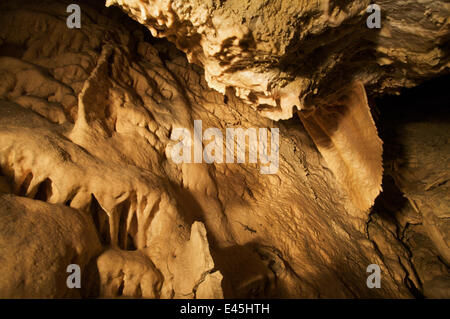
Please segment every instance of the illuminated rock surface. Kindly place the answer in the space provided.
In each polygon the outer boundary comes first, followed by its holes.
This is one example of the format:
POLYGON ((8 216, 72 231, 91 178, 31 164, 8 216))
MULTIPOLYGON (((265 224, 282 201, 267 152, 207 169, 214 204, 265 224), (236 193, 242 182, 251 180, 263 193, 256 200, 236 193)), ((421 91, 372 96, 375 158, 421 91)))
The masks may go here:
POLYGON ((157 0, 153 1, 135 0, 107 0, 107 5, 119 5, 132 17, 150 29, 154 37, 166 37, 187 54, 189 61, 203 66, 209 86, 224 93, 227 87, 233 88, 236 94, 262 113, 272 119, 291 118, 293 110, 315 107, 323 99, 356 80, 361 82, 373 92, 398 92, 401 88, 414 86, 422 80, 444 71, 449 65, 448 42, 450 3, 444 0, 406 1, 381 0, 376 2, 381 9, 382 17, 381 29, 370 29, 366 26, 367 8, 373 2, 369 0, 345 1, 324 0, 320 1, 285 0, 281 1, 229 0, 225 1, 217 0, 157 0))
MULTIPOLYGON (((136 20, 149 28, 159 23, 157 35, 166 37, 187 53, 188 57, 167 40, 152 38, 145 29, 116 8, 82 4, 82 29, 67 29, 67 3, 50 1, 20 1, 0 4, 0 267, 4 276, 0 281, 0 297, 124 297, 169 298, 269 297, 312 298, 449 296, 448 249, 448 136, 442 136, 439 150, 422 135, 428 128, 412 127, 404 132, 408 152, 401 155, 409 164, 391 174, 409 201, 399 209, 373 204, 382 187, 382 144, 373 121, 366 94, 393 92, 443 72, 448 63, 448 41, 448 3, 425 1, 415 6, 425 19, 414 31, 388 18, 381 31, 366 30, 364 14, 368 1, 357 1, 340 9, 332 4, 315 7, 304 1, 298 8, 286 0, 280 10, 274 2, 218 1, 154 1, 144 6, 138 1, 118 1, 136 20), (175 164, 166 152, 175 143, 169 138, 175 128, 193 129, 194 120, 202 120, 204 128, 280 128, 279 170, 275 175, 260 174, 260 164, 175 164), (67 290, 65 267, 73 262, 82 267, 83 283, 81 290, 67 290), (366 266, 378 263, 382 272, 382 289, 368 289, 366 266), (427 152, 421 152, 417 139, 430 147, 427 152), (401 37, 406 41, 394 45, 388 40, 401 37), (305 110, 292 113, 292 104, 305 110), (17 264, 26 265, 26 271, 17 271, 17 264), (375 32, 380 41, 374 44, 371 33, 375 32), (271 10, 286 18, 281 23, 271 10), (415 47, 414 37, 422 38, 415 47)), ((396 4, 385 0, 387 10, 396 4)))

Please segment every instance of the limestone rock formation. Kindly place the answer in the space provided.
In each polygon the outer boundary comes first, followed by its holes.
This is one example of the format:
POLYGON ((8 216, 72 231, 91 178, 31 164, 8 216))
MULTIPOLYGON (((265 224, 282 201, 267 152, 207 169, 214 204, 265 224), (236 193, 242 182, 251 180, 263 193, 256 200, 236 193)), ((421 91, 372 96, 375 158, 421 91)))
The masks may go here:
MULTIPOLYGON (((445 72, 448 65, 448 3, 441 1, 379 1, 385 15, 380 31, 365 29, 367 1, 130 1, 107 1, 108 5, 116 3, 140 23, 129 18, 120 8, 105 8, 103 1, 81 1, 82 28, 69 29, 66 24, 68 1, 4 1, 0 5, 0 242, 0 269, 4 275, 0 280, 0 297, 235 298, 241 297, 314 298, 385 297, 399 298, 448 296, 448 163, 447 136, 438 143, 443 153, 439 166, 432 157, 432 137, 421 136, 425 129, 404 130, 407 166, 387 171, 411 204, 397 209, 383 193, 371 207, 380 191, 383 174, 382 146, 367 97, 412 86, 429 77, 445 72), (178 128, 193 132, 194 121, 201 120, 204 131, 210 127, 225 132, 227 128, 279 128, 278 168, 275 174, 260 174, 264 163, 175 163, 170 154, 177 142, 171 138, 178 128), (83 279, 81 289, 68 290, 66 266, 79 263, 83 279), (378 264, 382 272, 382 290, 367 287, 367 265, 378 264), (421 153, 417 139, 430 147, 430 152, 421 153), (402 9, 408 20, 395 22, 402 9), (428 168, 417 172, 414 163, 428 168)), ((250 146, 250 137, 235 147, 250 146)))
POLYGON ((346 190, 355 205, 363 210, 370 208, 381 189, 382 175, 382 143, 378 136, 376 127, 371 115, 364 86, 360 83, 356 83, 335 98, 333 104, 329 106, 324 106, 311 114, 307 115, 300 114, 301 119, 325 160, 339 182, 346 190))
POLYGON ((148 27, 154 37, 166 37, 186 53, 189 61, 203 66, 209 86, 224 94, 228 87, 233 88, 237 96, 246 101, 264 115, 272 119, 286 119, 292 117, 294 108, 301 110, 315 107, 335 92, 357 80, 375 92, 397 92, 404 87, 410 87, 449 68, 448 44, 450 5, 446 0, 405 1, 380 0, 375 3, 381 8, 382 20, 381 29, 369 29, 366 25, 370 0, 346 1, 325 0, 321 1, 275 0, 264 1, 244 0, 229 1, 167 0, 152 1, 134 0, 107 0, 107 5, 117 4, 140 23, 148 27))
POLYGON ((115 297, 144 298, 158 298, 161 290, 162 280, 162 276, 151 261, 146 255, 139 252, 131 251, 132 252, 110 249, 101 254, 97 260, 98 270, 100 277, 101 296, 111 298, 115 297))
POLYGON ((2 275, 0 279, 0 298, 37 298, 86 297, 91 284, 88 280, 83 280, 82 284, 87 288, 81 291, 77 289, 69 289, 65 283, 69 275, 66 271, 69 264, 78 264, 83 272, 88 272, 91 267, 90 262, 102 249, 94 226, 90 216, 61 204, 50 204, 43 202, 9 194, 0 194, 0 254, 1 258, 0 269, 2 275))
MULTIPOLYGON (((390 205, 391 214, 397 220, 398 232, 409 249, 416 273, 426 296, 437 298, 450 298, 450 273, 448 268, 449 262, 450 243, 448 237, 450 232, 448 214, 450 209, 448 184, 449 176, 449 153, 448 106, 437 103, 432 98, 415 93, 409 100, 409 107, 405 109, 400 108, 389 117, 385 118, 385 128, 381 132, 387 144, 385 159, 386 172, 391 180, 391 185, 398 188, 396 192, 401 194, 401 198, 395 199, 396 205, 390 205), (424 105, 428 105, 428 111, 425 115, 420 111, 424 105)), ((434 88, 427 91, 432 95, 437 95, 442 88, 433 84, 429 84, 434 88)), ((389 108, 396 104, 395 99, 386 106, 389 108)))
POLYGON ((180 280, 175 282, 175 290, 177 293, 176 298, 191 298, 196 296, 198 289, 201 295, 196 297, 223 298, 221 286, 221 275, 219 271, 214 272, 215 264, 210 254, 208 241, 207 239, 205 226, 199 222, 195 222, 192 226, 190 240, 180 247, 177 251, 171 264, 173 265, 171 271, 175 277, 181 278, 185 276, 185 280, 180 280))
MULTIPOLYGON (((276 120, 291 118, 296 111, 322 113, 325 106, 333 104, 357 83, 364 85, 374 94, 399 92, 401 88, 413 86, 430 77, 448 71, 450 61, 448 57, 450 25, 450 4, 445 1, 378 1, 377 5, 382 11, 382 28, 368 28, 366 21, 370 13, 369 0, 349 1, 299 1, 295 0, 275 1, 195 1, 173 0, 150 1, 132 0, 108 0, 107 5, 119 5, 132 17, 149 28, 154 37, 165 37, 176 44, 178 48, 186 53, 189 61, 202 66, 209 86, 224 94, 229 89, 263 116, 276 120)), ((381 187, 381 145, 376 136, 376 131, 369 114, 356 119, 338 120, 355 124, 358 120, 360 130, 344 128, 339 130, 339 137, 330 138, 327 147, 318 146, 343 188, 359 183, 359 188, 351 187, 348 194, 362 210, 370 208, 381 187), (370 150, 347 141, 355 141, 355 136, 365 136, 362 141, 370 150), (366 153, 373 154, 374 159, 368 159, 366 153)), ((336 121, 322 119, 320 138, 335 131, 336 121)), ((312 127, 306 116, 300 116, 306 127, 312 127)), ((345 106, 352 114, 354 103, 345 106)), ((349 112, 337 110, 343 114, 349 112)))

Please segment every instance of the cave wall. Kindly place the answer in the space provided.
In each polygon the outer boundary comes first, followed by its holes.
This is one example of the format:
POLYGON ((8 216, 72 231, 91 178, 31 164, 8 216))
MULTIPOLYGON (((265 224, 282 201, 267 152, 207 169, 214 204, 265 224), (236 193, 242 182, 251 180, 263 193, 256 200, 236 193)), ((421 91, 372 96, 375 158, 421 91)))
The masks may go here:
MULTIPOLYGON (((166 18, 164 8, 172 12, 175 5, 159 1, 162 24, 172 22, 167 35, 180 49, 179 37, 195 45, 184 53, 167 40, 152 38, 145 28, 127 17, 117 8, 104 8, 102 3, 82 3, 82 29, 67 29, 66 22, 68 1, 19 1, 0 4, 0 210, 2 214, 0 248, 4 272, 12 275, 0 278, 0 297, 22 297, 26 291, 34 297, 71 297, 73 292, 65 288, 64 264, 79 261, 90 284, 83 284, 79 296, 167 298, 267 297, 334 298, 361 297, 389 297, 408 298, 424 291, 409 249, 392 231, 398 222, 380 219, 369 209, 381 189, 381 142, 371 116, 362 80, 355 102, 342 102, 351 112, 343 114, 338 124, 359 122, 362 130, 367 129, 367 147, 375 148, 375 183, 367 189, 377 189, 360 206, 353 196, 359 185, 344 187, 348 178, 338 176, 321 144, 302 119, 305 114, 277 122, 252 108, 239 92, 239 85, 233 85, 234 89, 217 89, 209 74, 214 59, 204 60, 195 39, 207 45, 190 23, 166 18), (175 128, 192 128, 194 120, 202 120, 204 128, 250 127, 277 127, 280 131, 279 169, 275 175, 260 174, 260 164, 175 164, 166 152, 175 143, 170 137, 175 128), (40 259, 42 250, 51 250, 47 257, 57 261, 58 268, 50 268, 45 262, 34 264, 16 280, 14 261, 40 259), (383 289, 368 289, 366 267, 374 263, 380 265, 383 275, 383 289), (11 234, 27 230, 29 215, 36 230, 42 222, 49 228, 47 235, 21 238, 11 234), (66 244, 64 249, 52 249, 52 231, 66 244), (35 276, 42 273, 51 279, 36 283, 35 276), (74 233, 72 218, 81 224, 74 233)), ((281 37, 275 57, 288 50, 291 37, 308 37, 272 24, 281 37)), ((216 6, 217 11, 230 17, 228 6, 242 6, 245 2, 226 1, 224 6, 216 6)), ((149 28, 152 8, 144 8, 149 15, 144 23, 126 2, 121 4, 149 28)), ((439 266, 429 282, 447 274, 446 266, 439 266)), ((360 3, 349 6, 349 17, 358 17, 360 3)), ((186 10, 190 17, 204 17, 209 11, 186 10)), ((347 18, 331 8, 337 26, 347 18)), ((321 11, 307 15, 311 25, 316 24, 321 11)), ((437 258, 445 247, 441 245, 426 256, 437 258)), ((265 48, 254 49, 264 57, 274 43, 269 42, 265 48)), ((435 247, 435 238, 423 231, 428 246, 435 247)), ((323 30, 308 30, 318 36, 317 43, 324 41, 323 30)), ((344 133, 342 140, 361 131, 337 130, 344 133)), ((447 55, 427 76, 438 71, 447 60, 447 55)), ((260 74, 270 75, 271 64, 265 64, 260 74)), ((273 5, 250 7, 254 10, 271 10, 273 5)), ((363 160, 361 172, 372 172, 363 160)), ((248 76, 257 80, 259 75, 251 71, 248 76)), ((266 90, 257 88, 254 96, 266 90)), ((205 26, 205 33, 215 33, 205 26)), ((352 157, 336 164, 352 161, 352 157)))
POLYGON ((206 1, 162 0, 158 1, 124 0, 107 0, 106 5, 118 5, 134 19, 149 28, 153 36, 167 38, 188 55, 189 61, 203 66, 208 85, 223 94, 229 86, 234 89, 235 94, 263 115, 273 119, 286 119, 291 117, 296 110, 307 110, 327 102, 328 96, 356 81, 360 81, 373 93, 399 93, 401 88, 414 86, 422 81, 446 71, 449 66, 449 27, 450 5, 446 0, 408 1, 381 0, 375 2, 381 10, 381 28, 368 29, 366 21, 373 11, 367 9, 372 2, 368 0, 348 1, 327 0, 319 1, 278 0, 258 1, 250 0, 206 1))

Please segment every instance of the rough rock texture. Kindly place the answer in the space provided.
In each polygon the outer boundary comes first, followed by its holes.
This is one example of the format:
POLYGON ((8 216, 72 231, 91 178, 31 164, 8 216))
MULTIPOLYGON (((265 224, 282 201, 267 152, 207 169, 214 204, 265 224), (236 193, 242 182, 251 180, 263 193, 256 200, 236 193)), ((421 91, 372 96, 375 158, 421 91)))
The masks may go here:
MULTIPOLYGON (((94 226, 91 217, 84 213, 60 204, 50 204, 18 196, 0 193, 0 270, 2 274, 0 281, 0 298, 42 298, 81 297, 86 290, 72 289, 67 288, 66 281, 68 274, 65 270, 69 264, 78 264, 82 272, 87 271, 91 259, 99 253, 101 246, 94 226)), ((83 285, 90 289, 91 283, 87 280, 83 280, 83 285)))
MULTIPOLYGON (((407 108, 398 108, 383 120, 384 126, 380 133, 386 144, 385 163, 387 177, 385 179, 385 193, 393 194, 384 207, 384 219, 396 226, 396 228, 390 227, 394 236, 400 240, 409 251, 408 255, 413 265, 416 278, 425 296, 439 298, 450 298, 450 274, 449 263, 450 243, 448 238, 450 231, 449 217, 450 207, 449 174, 450 132, 448 128, 450 116, 448 106, 440 103, 449 99, 447 91, 443 92, 446 86, 446 81, 444 87, 432 82, 425 89, 417 90, 408 95, 407 108), (427 105, 427 113, 423 112, 423 107, 427 105), (423 91, 429 94, 419 94, 423 91)), ((392 99, 386 102, 385 108, 391 108, 398 105, 398 99, 392 99)))
POLYGON ((203 296, 213 298, 219 298, 223 297, 221 290, 221 277, 220 272, 214 272, 215 265, 210 253, 205 226, 199 222, 195 222, 192 226, 190 240, 180 247, 175 253, 176 262, 171 270, 175 277, 181 277, 185 276, 185 280, 175 282, 175 290, 177 294, 174 298, 191 298, 196 297, 197 290, 200 288, 201 295, 197 297, 202 298, 203 296))
POLYGON ((161 288, 163 278, 161 274, 155 267, 151 261, 146 255, 139 252, 131 252, 111 249, 104 252, 97 260, 98 271, 100 276, 100 286, 101 288, 100 295, 109 298, 117 297, 140 298, 158 298, 161 288))
POLYGON ((376 1, 382 11, 382 29, 370 29, 366 27, 367 7, 373 2, 369 0, 347 1, 325 0, 321 1, 277 0, 208 0, 160 0, 154 1, 132 0, 107 0, 107 5, 118 4, 132 17, 149 28, 155 37, 166 37, 187 54, 189 61, 203 66, 209 86, 224 94, 229 86, 234 92, 264 115, 274 119, 286 119, 292 117, 294 108, 301 109, 316 107, 336 91, 358 80, 375 93, 398 92, 400 88, 413 86, 423 80, 446 70, 449 66, 449 54, 450 2, 443 0, 407 1, 385 0, 376 1))
POLYGON ((131 0, 107 0, 106 5, 118 5, 133 18, 148 28, 154 37, 165 37, 186 53, 189 61, 203 67, 208 85, 224 94, 230 89, 242 100, 262 115, 274 120, 290 119, 297 110, 307 114, 300 117, 316 143, 326 141, 327 146, 317 145, 328 165, 357 206, 364 210, 371 207, 381 188, 382 171, 381 148, 370 115, 354 114, 355 102, 337 103, 356 84, 365 86, 371 94, 398 93, 401 88, 411 87, 430 77, 448 72, 450 64, 449 50, 450 28, 450 4, 446 1, 400 1, 384 0, 376 2, 382 12, 382 27, 373 29, 367 27, 369 0, 349 1, 248 0, 208 1, 163 0, 153 1, 131 0), (329 105, 346 109, 330 113, 329 105), (373 154, 373 159, 368 158, 367 154, 373 154), (317 114, 311 117, 311 111, 317 114))
POLYGON ((435 244, 440 254, 447 264, 450 264, 450 215, 449 198, 450 190, 448 182, 450 178, 449 168, 450 164, 450 133, 448 129, 448 122, 442 121, 431 121, 426 118, 403 124, 403 129, 396 138, 402 141, 403 160, 394 158, 390 163, 390 173, 393 177, 397 185, 416 212, 421 214, 423 226, 435 244))
MULTIPOLYGON (((0 281, 0 296, 23 297, 22 282, 33 289, 32 297, 66 297, 75 295, 95 297, 202 298, 233 297, 292 297, 315 298, 445 296, 449 289, 438 280, 448 275, 448 267, 439 260, 445 246, 435 244, 446 240, 447 232, 440 223, 416 224, 418 230, 401 239, 396 232, 397 222, 381 218, 382 205, 372 212, 368 209, 379 191, 381 182, 381 143, 371 116, 363 84, 376 84, 379 90, 410 85, 420 79, 441 71, 449 56, 438 58, 433 66, 405 67, 413 75, 401 78, 395 73, 373 72, 373 83, 363 76, 339 89, 327 85, 329 62, 355 58, 346 42, 331 31, 343 24, 343 38, 362 20, 363 2, 344 6, 349 10, 337 10, 337 5, 328 5, 329 22, 322 25, 323 10, 301 1, 300 10, 307 15, 293 19, 310 27, 299 28, 268 19, 275 2, 260 6, 240 1, 224 1, 222 6, 200 2, 190 10, 185 8, 195 2, 151 2, 161 13, 153 13, 151 6, 129 1, 119 2, 126 8, 137 8, 148 13, 146 27, 152 25, 151 16, 161 16, 161 29, 187 53, 192 62, 199 60, 206 70, 189 63, 184 54, 168 41, 150 37, 145 28, 129 19, 117 8, 103 9, 102 4, 82 3, 82 29, 68 29, 65 22, 67 1, 22 1, 0 3, 0 193, 0 213, 19 218, 23 211, 32 215, 33 223, 49 229, 35 242, 48 249, 59 243, 48 242, 55 232, 66 250, 51 249, 48 257, 56 260, 56 268, 46 267, 47 260, 41 261, 46 271, 19 273, 24 278, 14 279, 14 261, 3 262, 4 256, 13 256, 20 247, 28 247, 35 237, 22 241, 5 217, 0 220, 1 264, 10 281, 0 281), (169 138, 175 128, 193 128, 193 120, 203 120, 203 127, 280 128, 279 171, 268 176, 260 173, 260 164, 175 164, 167 154, 175 142, 169 138), (195 11, 201 7, 213 7, 229 17, 218 22, 237 24, 232 8, 248 5, 247 13, 270 10, 251 24, 269 26, 275 33, 259 35, 271 41, 241 42, 241 36, 219 32, 218 51, 211 45, 210 52, 222 52, 222 46, 227 46, 232 58, 222 67, 235 69, 219 79, 222 65, 213 73, 215 58, 198 54, 209 43, 191 19, 176 19, 173 7, 178 3, 185 14, 203 20, 209 11, 195 11), (281 86, 283 77, 304 93, 324 85, 336 99, 322 103, 320 112, 300 114, 289 120, 276 122, 256 112, 241 98, 261 97, 264 92, 281 86), (273 75, 274 64, 287 62, 300 47, 305 49, 298 54, 318 57, 303 78, 313 76, 308 86, 287 72, 273 75), (64 268, 74 257, 84 268, 82 290, 68 292, 60 283, 67 275, 64 268), (368 289, 366 267, 374 263, 380 265, 382 272, 382 289, 368 289), (220 86, 233 78, 250 85, 252 80, 259 81, 255 89, 233 84, 239 97, 220 86), (265 59, 255 71, 242 62, 256 61, 259 55, 265 59), (254 46, 252 53, 239 63, 235 58, 254 46), (310 47, 291 40, 294 36, 300 39, 311 38, 310 47), (325 129, 317 134, 320 122, 326 121, 325 129), (337 150, 347 150, 341 157, 333 157, 337 150), (331 41, 330 51, 318 48, 331 41), (207 83, 223 91, 224 95, 209 87, 207 83), (37 278, 42 275, 47 281, 41 284, 37 278), (73 229, 63 232, 69 223, 73 229)), ((445 18, 440 27, 424 33, 424 46, 448 26, 445 18)), ((21 262, 34 260, 36 252, 25 249, 18 256, 21 262)), ((399 73, 397 56, 401 50, 394 48, 389 56, 399 73)), ((448 6, 437 1, 421 2, 420 6, 448 6)), ((279 103, 286 106, 285 89, 280 91, 279 103)), ((404 213, 417 219, 424 213, 416 213, 405 209, 404 213)), ((299 9, 287 0, 285 10, 295 10, 299 9)), ((209 34, 210 30, 207 22, 202 30, 209 34)), ((410 182, 423 178, 413 175, 410 182)), ((431 17, 441 16, 432 10, 431 17)))
POLYGON ((376 127, 372 118, 364 86, 360 83, 355 83, 337 96, 332 105, 323 106, 316 111, 309 115, 299 114, 306 129, 311 136, 328 165, 355 205, 362 210, 367 210, 373 205, 374 200, 381 190, 382 174, 382 143, 378 136, 376 127))

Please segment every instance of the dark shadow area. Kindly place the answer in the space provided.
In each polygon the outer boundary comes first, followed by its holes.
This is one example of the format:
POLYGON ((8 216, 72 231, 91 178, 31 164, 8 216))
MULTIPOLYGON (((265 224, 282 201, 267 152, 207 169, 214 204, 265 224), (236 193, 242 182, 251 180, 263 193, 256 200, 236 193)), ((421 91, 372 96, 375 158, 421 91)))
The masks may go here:
MULTIPOLYGON (((405 148, 404 141, 402 141, 402 135, 405 131, 405 126, 409 123, 441 123, 448 124, 450 130, 450 92, 449 87, 450 79, 450 75, 446 75, 426 82, 421 85, 411 89, 404 89, 399 96, 387 96, 380 98, 375 98, 370 100, 374 117, 380 138, 383 140, 383 163, 385 175, 389 175, 392 173, 394 162, 401 163, 406 161, 405 148)), ((433 138, 433 136, 427 136, 427 138, 433 138)))
POLYGON ((82 284, 83 290, 82 288, 80 292, 82 298, 98 298, 100 293, 100 276, 97 265, 97 256, 90 259, 84 270, 84 274, 82 277, 82 284))
POLYGON ((89 211, 92 217, 99 236, 100 241, 103 246, 107 246, 111 244, 110 232, 109 225, 108 216, 102 208, 93 194, 91 202, 89 209, 89 211))
MULTIPOLYGON (((434 128, 433 122, 441 127, 450 129, 450 91, 448 87, 450 80, 450 74, 426 82, 412 89, 404 89, 399 96, 387 96, 370 100, 374 117, 379 134, 384 144, 383 161, 384 173, 382 186, 383 190, 377 198, 373 207, 371 214, 381 218, 385 222, 395 227, 397 240, 409 250, 403 239, 405 228, 401 221, 403 212, 408 211, 414 211, 405 195, 399 187, 403 182, 404 174, 413 171, 411 162, 415 163, 416 159, 410 157, 415 153, 411 149, 419 153, 424 145, 436 145, 423 150, 428 152, 432 150, 438 154, 442 151, 438 146, 448 133, 434 128), (422 140, 415 140, 418 136, 422 140), (414 132, 413 137, 410 132, 414 132)), ((415 298, 425 298, 421 287, 416 287, 409 278, 405 278, 405 285, 415 298)), ((416 165, 418 170, 438 171, 442 169, 439 165, 431 167, 422 167, 419 160, 416 165)), ((415 177, 405 176, 410 179, 415 177)), ((418 178, 418 183, 423 182, 418 178)), ((418 211, 417 216, 422 215, 418 211)))
POLYGON ((39 186, 36 194, 34 199, 44 201, 46 202, 51 196, 52 194, 52 181, 48 178, 46 178, 39 186))
POLYGON ((372 212, 377 214, 385 219, 390 221, 395 224, 395 213, 400 211, 405 208, 409 204, 407 199, 403 195, 399 188, 395 184, 394 179, 389 175, 384 174, 383 179, 382 186, 383 190, 382 193, 376 198, 375 203, 372 209, 372 212))
MULTIPOLYGON (((388 151, 390 146, 400 143, 397 132, 402 129, 402 125, 409 122, 414 122, 418 121, 423 122, 443 122, 450 123, 450 75, 446 75, 423 83, 423 84, 411 89, 404 89, 399 96, 388 96, 372 99, 371 103, 375 108, 375 118, 380 137, 381 137, 388 151)), ((396 154, 385 152, 387 158, 396 154)))

